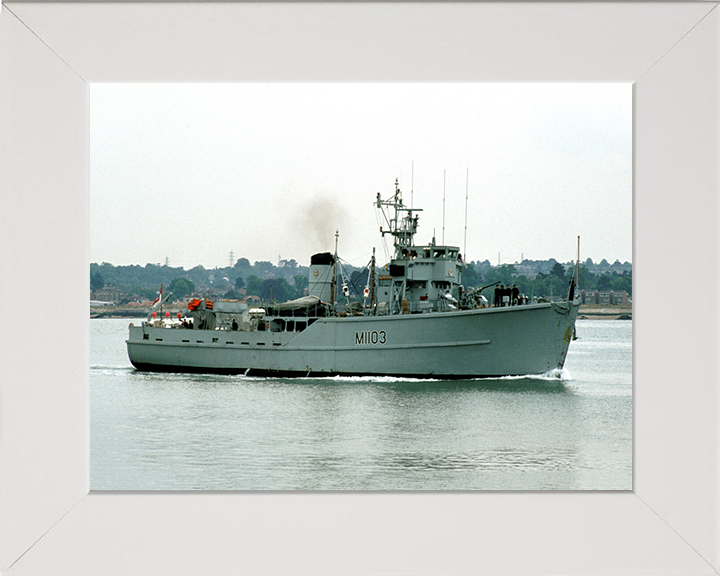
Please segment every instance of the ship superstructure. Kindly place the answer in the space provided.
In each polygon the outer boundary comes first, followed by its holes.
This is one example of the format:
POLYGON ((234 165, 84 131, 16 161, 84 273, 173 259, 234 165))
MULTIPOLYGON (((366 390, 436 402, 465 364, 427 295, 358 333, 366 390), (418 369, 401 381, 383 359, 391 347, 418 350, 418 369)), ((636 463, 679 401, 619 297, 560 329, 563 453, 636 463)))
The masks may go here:
POLYGON ((192 302, 184 316, 173 320, 150 317, 139 326, 131 325, 127 343, 130 360, 138 369, 153 370, 266 374, 294 376, 321 375, 385 375, 446 378, 466 378, 544 373, 563 366, 574 327, 580 301, 574 299, 574 279, 566 300, 558 302, 533 302, 501 307, 491 307, 479 290, 464 290, 460 281, 465 266, 457 246, 414 243, 422 210, 405 206, 397 180, 393 196, 384 201, 378 192, 374 206, 382 211, 384 222, 380 232, 393 238, 394 254, 385 267, 377 268, 373 254, 362 298, 351 299, 345 277, 338 271, 337 236, 335 253, 315 253, 310 262, 308 296, 285 303, 252 308, 243 303, 213 302, 203 298, 192 302))

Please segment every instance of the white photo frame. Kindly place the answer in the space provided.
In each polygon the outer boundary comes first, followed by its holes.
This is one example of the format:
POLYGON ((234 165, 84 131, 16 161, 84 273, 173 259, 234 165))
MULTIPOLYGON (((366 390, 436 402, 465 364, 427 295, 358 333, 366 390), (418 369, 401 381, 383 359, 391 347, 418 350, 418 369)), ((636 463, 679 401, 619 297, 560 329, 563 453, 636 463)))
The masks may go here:
POLYGON ((4 329, 0 338, 0 416, 2 423, 0 466, 0 571, 9 574, 394 574, 717 574, 720 570, 720 448, 718 426, 716 276, 718 252, 719 45, 720 21, 716 2, 415 4, 47 3, 8 2, 0 13, 0 314, 4 329), (144 81, 280 81, 618 81, 635 83, 634 236, 634 491, 629 493, 88 493, 88 92, 90 83, 144 81), (695 283, 702 272, 702 303, 669 304, 661 286, 674 262, 685 262, 695 283), (47 278, 63 278, 53 286, 52 318, 36 303, 46 301, 49 287, 43 282, 26 283, 40 260, 47 278))

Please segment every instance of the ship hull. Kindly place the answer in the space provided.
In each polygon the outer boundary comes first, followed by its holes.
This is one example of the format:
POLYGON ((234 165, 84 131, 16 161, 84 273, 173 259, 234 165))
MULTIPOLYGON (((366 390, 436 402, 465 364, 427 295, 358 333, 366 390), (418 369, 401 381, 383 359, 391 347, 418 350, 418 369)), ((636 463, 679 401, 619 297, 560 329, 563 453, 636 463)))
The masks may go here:
POLYGON ((534 374, 541 374, 563 366, 573 334, 579 303, 561 302, 499 308, 489 308, 441 313, 339 318, 321 318, 301 332, 195 330, 149 326, 131 326, 127 346, 130 362, 140 370, 291 376, 370 375, 451 379, 534 374))

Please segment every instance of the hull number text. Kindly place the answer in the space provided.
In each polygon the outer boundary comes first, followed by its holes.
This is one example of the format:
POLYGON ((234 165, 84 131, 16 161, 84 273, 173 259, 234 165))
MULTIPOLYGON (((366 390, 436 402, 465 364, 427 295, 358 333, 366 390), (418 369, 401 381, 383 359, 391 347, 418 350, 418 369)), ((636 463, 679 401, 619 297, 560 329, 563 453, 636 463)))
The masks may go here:
POLYGON ((386 331, 364 331, 362 332, 355 332, 355 345, 380 344, 386 344, 386 331))

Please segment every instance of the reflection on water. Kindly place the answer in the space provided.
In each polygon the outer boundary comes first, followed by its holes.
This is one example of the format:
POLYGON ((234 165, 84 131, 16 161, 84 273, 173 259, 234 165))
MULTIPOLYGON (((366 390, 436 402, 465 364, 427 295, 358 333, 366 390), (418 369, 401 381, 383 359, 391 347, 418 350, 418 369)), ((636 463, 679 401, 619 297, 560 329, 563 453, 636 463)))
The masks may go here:
POLYGON ((91 324, 91 489, 316 490, 442 490, 631 489, 631 347, 631 326, 608 322, 582 325, 582 339, 572 344, 565 370, 541 376, 447 381, 391 378, 319 378, 281 379, 193 374, 144 373, 134 370, 112 340, 123 342, 127 322, 95 319, 91 324))

